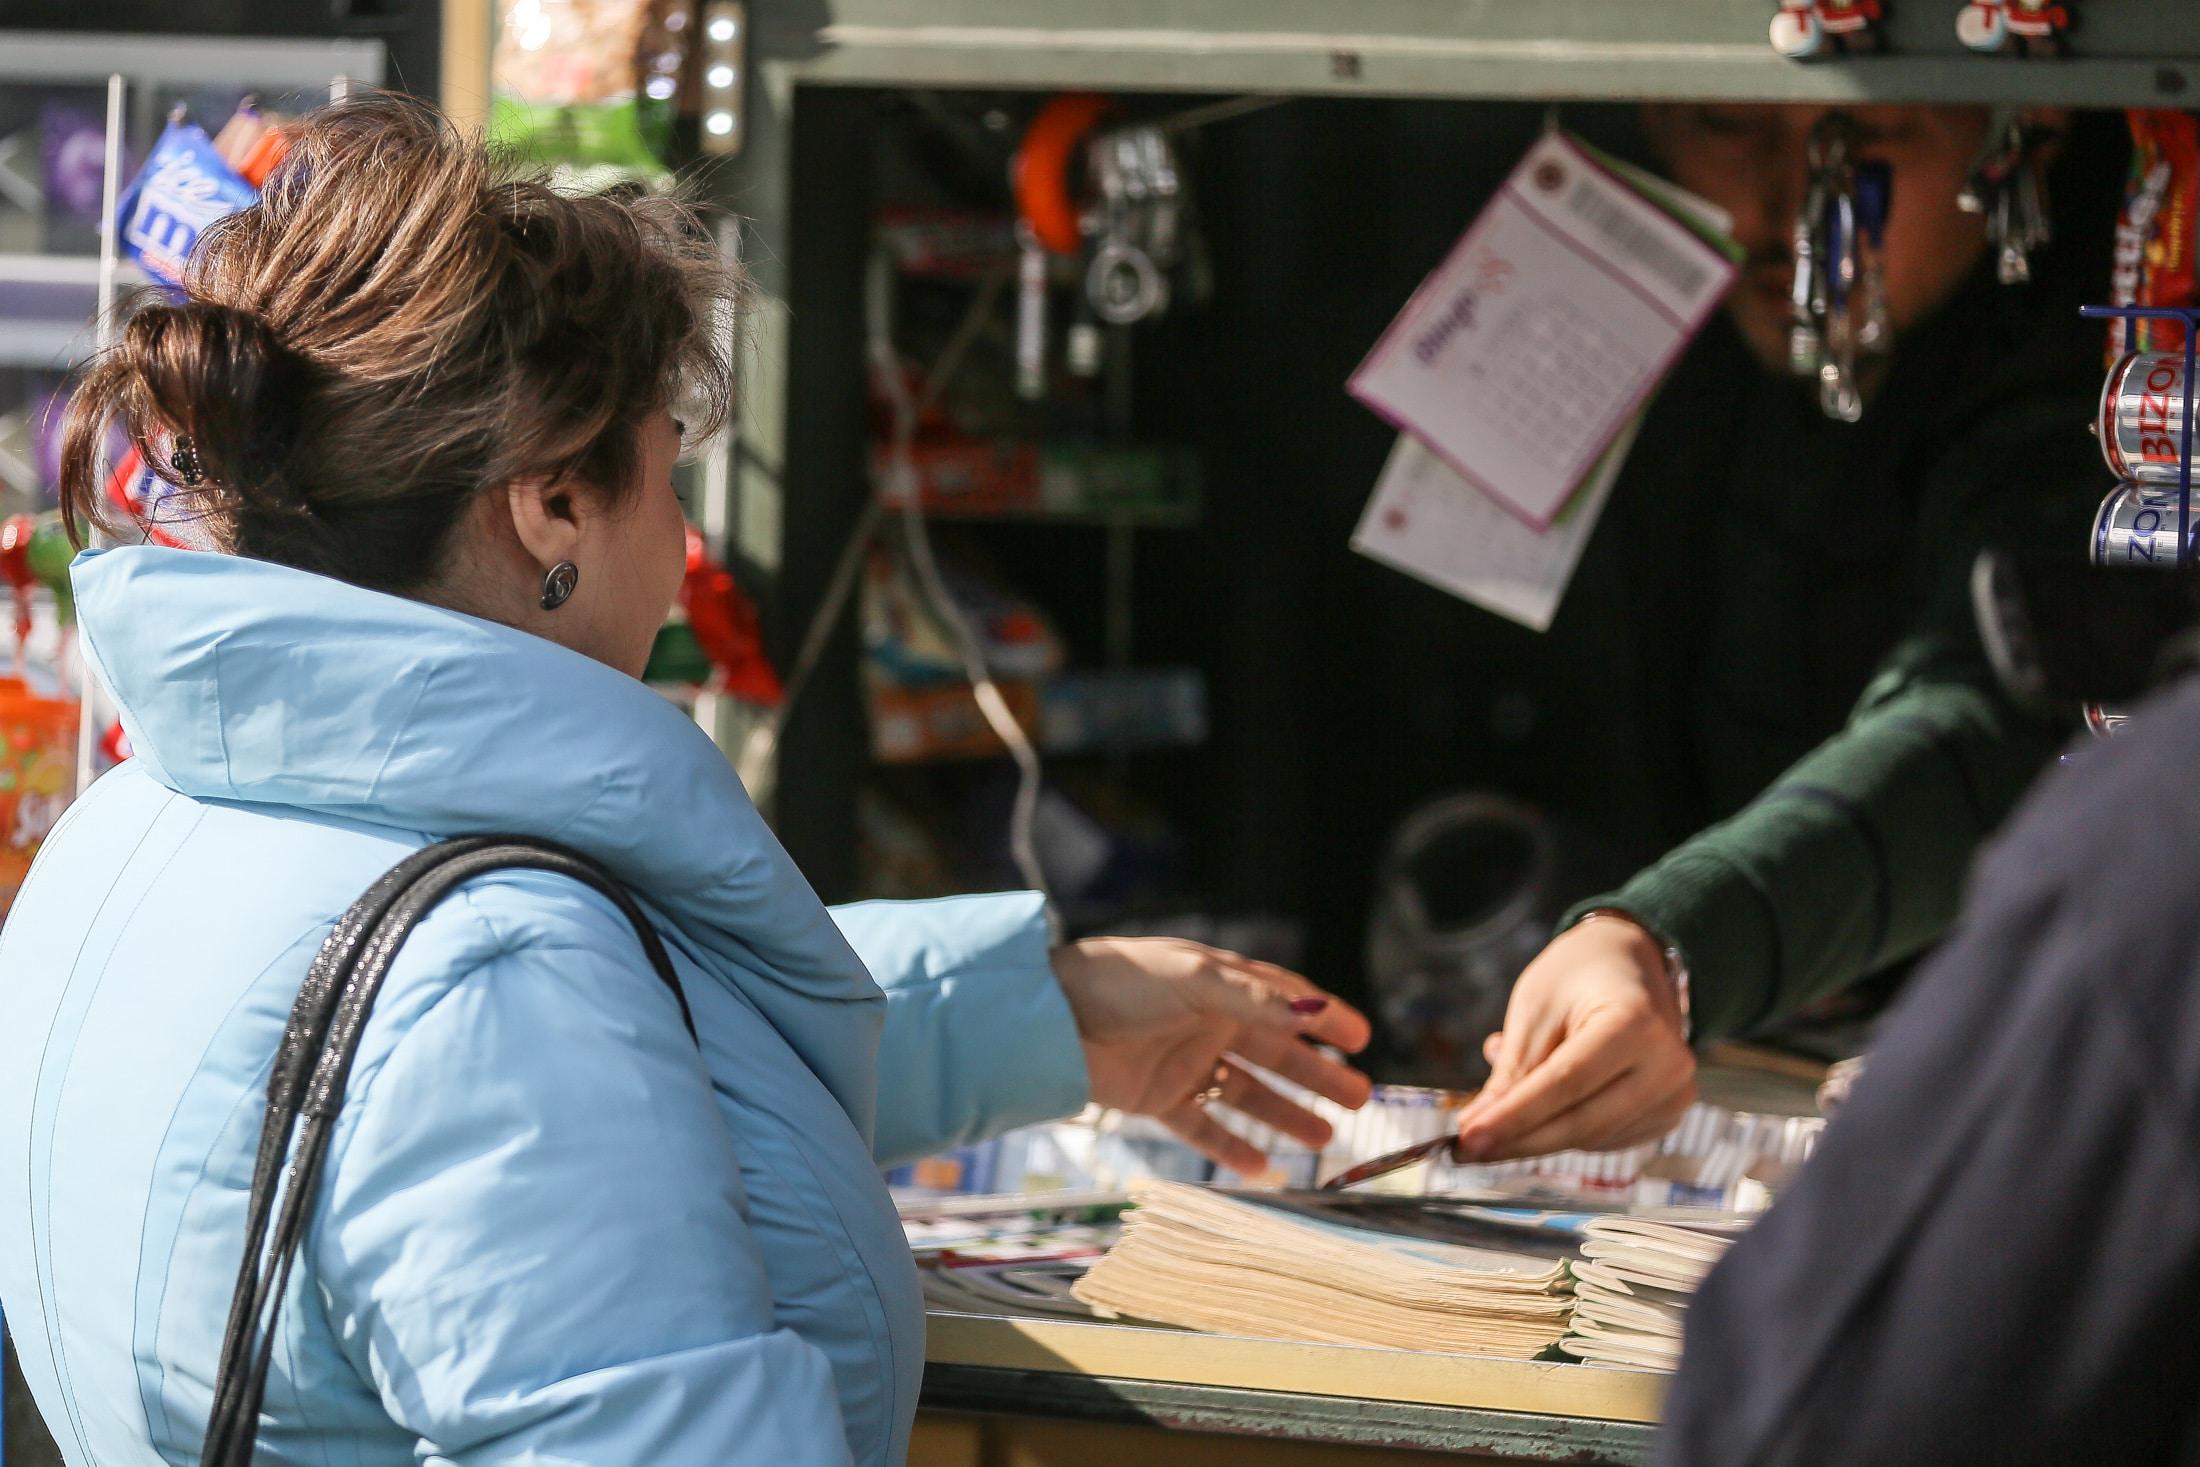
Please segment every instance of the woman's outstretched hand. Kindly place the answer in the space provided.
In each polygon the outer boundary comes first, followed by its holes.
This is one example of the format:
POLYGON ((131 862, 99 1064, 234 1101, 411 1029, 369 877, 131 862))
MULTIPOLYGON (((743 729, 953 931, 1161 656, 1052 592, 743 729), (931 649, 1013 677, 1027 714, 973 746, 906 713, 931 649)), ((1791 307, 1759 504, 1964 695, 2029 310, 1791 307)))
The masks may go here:
POLYGON ((1153 1117, 1217 1162, 1241 1172, 1259 1172, 1266 1158, 1209 1114, 1209 1106, 1225 1107, 1317 1148, 1331 1139, 1328 1122, 1263 1083, 1241 1059, 1348 1108, 1363 1106, 1372 1091, 1368 1077, 1316 1050, 1316 1042, 1356 1054, 1371 1037, 1366 1017, 1293 972, 1188 941, 1165 938, 1094 938, 1059 948, 1053 964, 1082 1038, 1093 1100, 1100 1105, 1153 1117))

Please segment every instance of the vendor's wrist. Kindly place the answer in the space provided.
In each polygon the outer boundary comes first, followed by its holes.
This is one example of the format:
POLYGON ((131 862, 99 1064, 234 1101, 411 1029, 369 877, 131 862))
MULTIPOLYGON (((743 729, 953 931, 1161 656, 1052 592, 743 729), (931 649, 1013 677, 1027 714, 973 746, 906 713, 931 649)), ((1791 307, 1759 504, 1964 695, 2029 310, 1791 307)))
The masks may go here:
POLYGON ((1581 914, 1577 925, 1596 923, 1614 930, 1625 929, 1633 939, 1645 967, 1663 974, 1674 1004, 1681 1034, 1684 1040, 1691 1036, 1689 971, 1679 948, 1630 912, 1617 907, 1598 907, 1581 914))

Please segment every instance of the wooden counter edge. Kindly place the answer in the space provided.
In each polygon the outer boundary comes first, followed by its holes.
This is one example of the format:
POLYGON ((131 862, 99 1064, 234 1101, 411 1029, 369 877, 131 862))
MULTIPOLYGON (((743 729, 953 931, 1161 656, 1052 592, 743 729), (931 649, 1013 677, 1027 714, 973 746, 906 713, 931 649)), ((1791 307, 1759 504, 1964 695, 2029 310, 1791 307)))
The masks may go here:
POLYGON ((928 1317, 927 1362, 1062 1373, 1644 1423, 1656 1422, 1667 1378, 1652 1372, 1212 1335, 1132 1326, 932 1312, 928 1317))

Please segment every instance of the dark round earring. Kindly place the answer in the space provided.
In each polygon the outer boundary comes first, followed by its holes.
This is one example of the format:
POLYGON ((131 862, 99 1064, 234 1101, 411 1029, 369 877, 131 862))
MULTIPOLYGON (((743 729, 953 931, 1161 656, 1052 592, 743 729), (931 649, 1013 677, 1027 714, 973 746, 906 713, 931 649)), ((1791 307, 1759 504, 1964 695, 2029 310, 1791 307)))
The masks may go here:
POLYGON ((543 580, 539 604, 545 611, 556 610, 570 598, 576 588, 580 573, 578 568, 572 561, 561 561, 547 572, 543 580))

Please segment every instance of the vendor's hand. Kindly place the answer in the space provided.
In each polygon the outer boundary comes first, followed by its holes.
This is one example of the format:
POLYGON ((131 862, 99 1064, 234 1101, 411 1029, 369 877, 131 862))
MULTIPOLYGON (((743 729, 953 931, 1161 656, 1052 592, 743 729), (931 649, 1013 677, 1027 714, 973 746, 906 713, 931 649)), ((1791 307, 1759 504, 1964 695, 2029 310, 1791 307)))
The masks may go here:
POLYGON ((1371 1031, 1364 1015, 1290 971, 1191 942, 1164 938, 1096 938, 1057 949, 1053 963, 1083 1041, 1092 1098, 1100 1105, 1157 1118, 1177 1135, 1218 1162, 1241 1172, 1258 1173, 1267 1162, 1260 1151, 1231 1133, 1207 1112, 1210 1104, 1228 1107, 1314 1148, 1331 1138, 1329 1123, 1260 1082, 1240 1058, 1353 1110, 1368 1100, 1372 1085, 1364 1075, 1313 1048, 1316 1041, 1353 1053, 1367 1045, 1371 1031))
POLYGON ((1598 915, 1558 935, 1519 976, 1508 1005, 1504 1028, 1484 1043, 1492 1078, 1461 1118, 1461 1156, 1492 1161, 1578 1149, 1618 1149, 1658 1138, 1676 1124, 1694 1098, 1695 1059, 1685 1040, 1680 1003, 1659 942, 1641 926, 1616 915, 1598 915))

